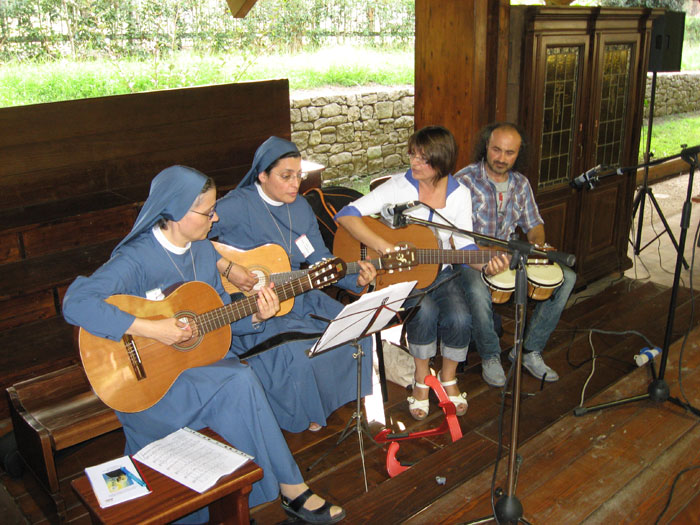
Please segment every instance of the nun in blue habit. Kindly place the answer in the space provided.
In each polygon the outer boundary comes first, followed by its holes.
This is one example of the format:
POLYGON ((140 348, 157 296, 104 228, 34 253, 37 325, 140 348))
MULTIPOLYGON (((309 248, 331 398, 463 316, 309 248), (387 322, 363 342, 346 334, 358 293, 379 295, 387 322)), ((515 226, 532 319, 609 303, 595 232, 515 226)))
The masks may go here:
MULTIPOLYGON (((206 236, 216 216, 216 191, 212 180, 192 168, 174 166, 161 171, 152 182, 149 195, 130 233, 118 244, 109 260, 90 277, 79 276, 68 289, 63 306, 64 316, 69 323, 80 326, 95 335, 117 341, 126 333, 154 338, 169 345, 191 337, 191 329, 176 319, 170 318, 157 321, 137 318, 103 301, 112 294, 126 294, 153 299, 163 298, 163 292, 173 284, 196 280, 204 282, 215 288, 224 303, 230 303, 230 297, 223 289, 216 266, 220 257, 206 236)), ((237 448, 251 455, 264 472, 262 480, 254 484, 249 499, 251 507, 275 499, 282 489, 283 505, 293 503, 300 494, 306 494, 293 514, 318 523, 332 523, 343 510, 324 502, 308 490, 280 430, 261 385, 253 371, 233 356, 212 364, 184 371, 161 400, 146 410, 134 413, 117 412, 126 436, 126 454, 133 454, 149 443, 185 426, 195 429, 209 427, 237 448), (319 506, 325 510, 314 512, 306 509, 319 506)), ((232 324, 233 341, 242 335, 265 331, 265 319, 279 310, 279 304, 275 294, 266 288, 258 297, 258 314, 232 324)), ((199 523, 207 521, 208 513, 204 509, 183 519, 182 523, 199 523)))
MULTIPOLYGON (((247 360, 262 383, 280 427, 291 432, 319 429, 333 411, 357 397, 357 364, 353 356, 355 348, 348 344, 308 358, 306 352, 329 324, 310 315, 333 320, 342 309, 342 305, 320 290, 312 290, 294 298, 294 306, 288 314, 266 320, 264 331, 242 336, 233 343, 231 351, 239 355, 254 346, 272 339, 275 343, 285 340, 285 333, 315 334, 308 339, 285 342, 247 360)), ((217 204, 218 222, 211 227, 210 238, 246 250, 270 243, 281 245, 289 257, 292 270, 298 270, 302 263, 312 264, 333 256, 323 242, 314 213, 304 197, 299 195, 301 175, 301 156, 295 144, 284 139, 272 136, 256 150, 251 168, 238 187, 220 199, 217 204)), ((369 263, 361 262, 361 274, 347 275, 336 285, 359 293, 376 275, 376 270, 369 263)), ((361 341, 364 354, 362 374, 361 396, 371 394, 372 338, 365 337, 361 341)), ((251 283, 233 282, 242 290, 251 283)))

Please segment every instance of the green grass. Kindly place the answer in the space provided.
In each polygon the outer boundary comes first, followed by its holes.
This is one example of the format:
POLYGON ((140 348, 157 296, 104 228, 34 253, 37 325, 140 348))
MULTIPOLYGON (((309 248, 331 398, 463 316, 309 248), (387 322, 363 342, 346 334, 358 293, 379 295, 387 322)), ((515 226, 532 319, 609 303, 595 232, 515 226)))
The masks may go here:
MULTIPOLYGON (((700 112, 695 112, 653 119, 650 153, 653 153, 653 158, 657 159, 678 154, 682 148, 682 144, 691 147, 700 144, 700 112)), ((642 129, 640 141, 640 162, 643 158, 643 154, 646 148, 647 132, 647 125, 645 124, 642 129)))
POLYGON ((250 57, 232 54, 213 56, 199 56, 191 53, 183 52, 161 61, 138 61, 134 60, 77 62, 66 60, 42 63, 5 63, 0 70, 0 107, 102 96, 161 89, 275 78, 289 78, 291 89, 308 89, 332 85, 341 86, 414 84, 413 53, 400 51, 380 52, 375 50, 346 47, 335 47, 312 53, 250 57))
POLYGON ((685 41, 681 59, 681 71, 695 71, 700 70, 700 45, 696 44, 691 44, 685 41))

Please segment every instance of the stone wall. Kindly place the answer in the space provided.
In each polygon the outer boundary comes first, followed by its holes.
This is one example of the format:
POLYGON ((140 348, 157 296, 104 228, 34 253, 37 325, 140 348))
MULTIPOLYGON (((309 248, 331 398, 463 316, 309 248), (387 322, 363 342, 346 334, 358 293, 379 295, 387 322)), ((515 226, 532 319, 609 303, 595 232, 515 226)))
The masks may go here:
MULTIPOLYGON (((402 171, 408 167, 407 140, 414 130, 414 89, 410 86, 394 88, 350 90, 346 93, 338 90, 311 94, 298 92, 292 93, 290 104, 292 140, 298 145, 304 158, 320 163, 327 167, 324 173, 324 180, 342 181, 350 178, 368 175, 374 176, 402 171)), ((654 117, 660 117, 673 114, 700 111, 700 72, 658 73, 654 117)), ((647 102, 651 92, 651 72, 647 79, 646 96, 647 102)), ((648 102, 645 106, 645 117, 648 117, 648 102)))
MULTIPOLYGON (((656 90, 654 105, 654 118, 681 113, 700 111, 700 71, 672 73, 657 73, 656 90)), ((648 118, 649 104, 651 94, 652 74, 648 73, 647 77, 646 90, 645 118, 648 118)))
POLYGON ((343 180, 354 176, 375 175, 400 171, 408 166, 407 141, 414 129, 414 92, 412 86, 350 93, 346 94, 331 92, 313 97, 307 94, 293 93, 291 99, 291 137, 301 151, 304 158, 325 165, 324 180, 343 180))

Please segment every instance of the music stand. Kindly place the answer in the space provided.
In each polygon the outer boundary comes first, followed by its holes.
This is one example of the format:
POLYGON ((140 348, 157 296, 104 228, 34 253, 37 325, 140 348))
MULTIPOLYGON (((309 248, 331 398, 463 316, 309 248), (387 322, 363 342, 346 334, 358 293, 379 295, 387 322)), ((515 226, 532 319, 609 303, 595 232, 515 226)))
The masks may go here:
POLYGON ((357 433, 358 437, 365 489, 368 490, 364 453, 363 432, 375 443, 362 414, 361 398, 362 364, 363 353, 359 340, 364 337, 382 330, 395 315, 417 282, 411 281, 391 285, 381 290, 365 294, 356 301, 344 307, 334 320, 330 321, 325 331, 309 351, 310 358, 348 343, 354 346, 356 351, 353 355, 357 365, 357 386, 356 409, 348 421, 335 444, 314 461, 306 470, 310 470, 323 459, 353 432, 357 433))

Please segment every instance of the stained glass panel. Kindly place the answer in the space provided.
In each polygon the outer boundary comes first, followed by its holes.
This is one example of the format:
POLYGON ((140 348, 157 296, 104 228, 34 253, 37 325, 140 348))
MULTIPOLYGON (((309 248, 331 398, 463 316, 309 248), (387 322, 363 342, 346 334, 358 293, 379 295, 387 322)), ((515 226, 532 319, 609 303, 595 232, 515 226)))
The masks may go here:
POLYGON ((604 55, 603 76, 596 157, 596 164, 604 164, 612 166, 619 166, 623 151, 630 77, 630 66, 632 55, 632 44, 613 44, 605 46, 604 55))
POLYGON ((546 51, 546 58, 541 149, 540 154, 540 171, 538 188, 545 188, 568 182, 571 161, 573 133, 575 124, 575 109, 581 47, 549 47, 546 51))

